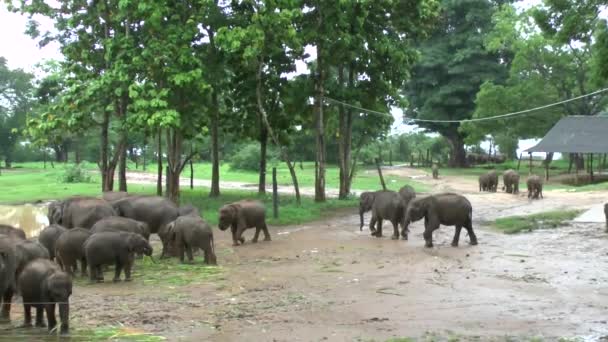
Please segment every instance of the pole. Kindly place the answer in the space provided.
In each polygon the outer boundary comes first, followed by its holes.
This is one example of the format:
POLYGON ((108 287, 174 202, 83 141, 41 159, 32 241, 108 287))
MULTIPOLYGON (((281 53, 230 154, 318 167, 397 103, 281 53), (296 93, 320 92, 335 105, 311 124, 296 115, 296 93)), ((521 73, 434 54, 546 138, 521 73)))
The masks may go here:
POLYGON ((277 172, 276 167, 273 167, 272 175, 273 187, 273 216, 275 219, 279 217, 278 206, 279 202, 277 184, 277 172))
POLYGON ((376 163, 377 169, 381 183, 383 190, 386 191, 387 189, 382 173, 380 165, 380 159, 378 158, 376 158, 376 163))
POLYGON ((533 174, 532 173, 533 164, 532 153, 532 152, 529 152, 529 175, 533 174))
POLYGON ((518 160, 517 171, 521 170, 520 169, 521 161, 523 157, 523 153, 520 153, 519 159, 518 160))

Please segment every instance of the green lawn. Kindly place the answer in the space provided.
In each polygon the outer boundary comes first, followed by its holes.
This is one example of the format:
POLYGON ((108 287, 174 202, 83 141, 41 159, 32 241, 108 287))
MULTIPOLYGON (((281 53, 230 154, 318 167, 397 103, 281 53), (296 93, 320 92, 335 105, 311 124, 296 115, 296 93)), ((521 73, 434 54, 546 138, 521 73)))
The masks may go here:
POLYGON ((494 225, 497 228, 507 234, 512 234, 539 229, 554 228, 562 226, 576 217, 582 212, 579 210, 563 210, 559 211, 551 211, 525 216, 514 216, 502 218, 495 220, 494 225))

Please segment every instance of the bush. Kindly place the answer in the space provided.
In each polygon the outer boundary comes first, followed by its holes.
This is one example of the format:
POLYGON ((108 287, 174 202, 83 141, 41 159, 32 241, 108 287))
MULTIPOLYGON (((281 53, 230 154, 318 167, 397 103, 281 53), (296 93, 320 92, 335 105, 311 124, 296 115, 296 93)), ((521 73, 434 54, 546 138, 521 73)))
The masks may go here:
MULTIPOLYGON (((260 157, 260 148, 258 143, 251 143, 244 146, 229 159, 231 160, 230 167, 231 169, 240 170, 255 171, 259 171, 260 157)), ((269 146, 267 150, 267 161, 268 165, 276 165, 278 162, 278 155, 277 151, 269 146)))
POLYGON ((84 162, 79 164, 75 164, 71 166, 66 167, 62 174, 60 179, 62 183, 88 183, 92 182, 92 176, 86 171, 87 167, 84 162))

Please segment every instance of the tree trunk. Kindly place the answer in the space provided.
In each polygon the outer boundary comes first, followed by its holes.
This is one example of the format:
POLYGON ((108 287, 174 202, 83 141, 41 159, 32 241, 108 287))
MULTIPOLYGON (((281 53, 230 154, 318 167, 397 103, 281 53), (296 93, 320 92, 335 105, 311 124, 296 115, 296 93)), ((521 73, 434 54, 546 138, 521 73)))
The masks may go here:
POLYGON ((126 175, 127 157, 127 150, 126 146, 127 140, 127 132, 123 131, 121 134, 121 140, 124 141, 125 146, 120 153, 119 168, 119 191, 127 192, 127 179, 126 175))
POLYGON ((99 166, 102 178, 102 191, 104 192, 113 190, 109 187, 108 172, 107 174, 108 166, 108 159, 109 139, 108 135, 109 127, 110 113, 104 110, 104 114, 103 121, 101 125, 101 144, 100 159, 99 166))
POLYGON ((218 89, 214 88, 212 93, 211 124, 212 156, 212 174, 211 187, 209 197, 216 197, 220 196, 220 188, 219 184, 220 180, 219 169, 219 104, 217 90, 218 89))
POLYGON ((12 159, 10 155, 10 154, 5 157, 5 165, 6 169, 8 169, 12 168, 12 159))
POLYGON ((451 150, 450 159, 448 163, 450 167, 466 167, 466 154, 464 146, 464 141, 460 136, 456 134, 456 135, 446 137, 451 146, 451 150))
MULTIPOLYGON (((345 148, 346 150, 346 142, 344 138, 344 135, 346 131, 346 110, 344 105, 340 105, 338 115, 339 115, 338 136, 338 140, 339 182, 339 199, 346 199, 348 195, 346 182, 348 182, 349 176, 347 163, 349 163, 346 159, 345 148)), ((344 79, 344 71, 342 66, 339 66, 338 73, 338 84, 343 87, 344 79)))
POLYGON ((574 153, 569 153, 569 162, 568 173, 569 175, 572 171, 572 167, 574 163, 575 155, 574 153))
MULTIPOLYGON (((315 172, 315 202, 323 202, 326 200, 325 185, 325 173, 326 151, 325 141, 324 118, 323 107, 325 68, 324 61, 323 41, 322 38, 316 43, 317 61, 317 74, 315 87, 316 92, 315 97, 316 129, 316 156, 317 166, 315 172)), ((319 10, 318 21, 319 28, 323 26, 323 13, 319 10)))
POLYGON ((166 135, 167 141, 167 161, 168 165, 167 170, 167 192, 166 196, 178 206, 180 202, 180 176, 183 168, 182 157, 182 140, 183 140, 181 132, 179 128, 167 129, 166 135))
POLYGON ((259 118, 259 123, 260 135, 259 139, 260 145, 260 156, 259 173, 259 177, 258 194, 263 195, 266 193, 266 180, 267 158, 267 149, 268 133, 266 128, 263 122, 264 121, 260 113, 259 118))
POLYGON ((543 163, 545 167, 545 180, 549 181, 549 168, 551 163, 553 159, 554 153, 552 152, 546 154, 546 157, 543 163))
POLYGON ((382 188, 385 192, 387 189, 383 176, 381 168, 381 164, 379 159, 377 157, 375 161, 376 163, 377 169, 379 177, 381 182, 382 188))
POLYGON ((594 181, 593 161, 594 160, 593 156, 594 157, 593 153, 590 153, 589 156, 589 166, 590 182, 593 183, 594 181))
POLYGON ((157 152, 157 167, 158 165, 157 172, 157 196, 162 196, 163 194, 162 183, 163 172, 162 153, 162 130, 160 127, 158 131, 157 152))
POLYGON ((80 164, 81 162, 81 152, 80 139, 77 139, 75 145, 74 149, 75 157, 75 162, 76 164, 80 164))

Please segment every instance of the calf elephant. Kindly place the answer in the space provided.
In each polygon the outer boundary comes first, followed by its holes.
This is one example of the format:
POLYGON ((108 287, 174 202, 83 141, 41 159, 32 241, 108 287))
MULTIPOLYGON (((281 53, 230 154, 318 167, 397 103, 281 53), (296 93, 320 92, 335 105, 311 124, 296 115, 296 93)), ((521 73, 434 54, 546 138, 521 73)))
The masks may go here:
POLYGON ((479 190, 480 192, 485 191, 489 191, 489 186, 490 182, 488 174, 483 174, 478 177, 479 186, 479 190))
POLYGON ((433 231, 437 229, 442 225, 455 226, 455 234, 452 242, 452 246, 458 246, 460 233, 463 226, 467 231, 472 245, 477 245, 477 239, 472 227, 472 207, 470 202, 463 196, 451 193, 443 193, 429 196, 413 200, 408 207, 405 217, 405 224, 401 235, 403 235, 410 223, 425 218, 425 230, 423 235, 426 243, 426 247, 433 247, 432 236, 433 231))
POLYGON ((179 215, 178 207, 170 200, 166 198, 157 196, 130 196, 114 202, 113 201, 112 205, 119 216, 125 217, 142 222, 147 223, 151 233, 157 234, 162 227, 175 220, 179 215))
POLYGON ((44 228, 40 233, 38 237, 38 241, 48 250, 50 260, 55 260, 55 245, 57 240, 61 234, 68 230, 67 229, 57 224, 52 224, 44 228))
POLYGON ((515 170, 509 169, 510 170, 506 170, 503 174, 503 189, 508 193, 515 194, 519 193, 519 186, 520 176, 515 170))
POLYGON ((13 238, 21 240, 25 240, 26 238, 26 232, 21 229, 13 227, 9 225, 0 224, 0 235, 4 235, 13 238))
POLYGON ((114 282, 120 281, 120 275, 124 268, 125 277, 125 281, 131 281, 131 270, 134 260, 134 253, 140 253, 148 256, 152 256, 153 250, 149 243, 142 237, 138 234, 126 232, 102 232, 91 235, 85 242, 83 246, 85 254, 89 266, 90 282, 104 282, 102 266, 115 264, 115 273, 114 282))
POLYGON ((49 259, 49 253, 47 249, 42 244, 37 241, 25 240, 20 240, 15 244, 16 268, 16 275, 15 279, 17 279, 19 275, 26 265, 33 260, 40 258, 45 259, 49 259))
POLYGON ((527 184, 528 196, 529 200, 530 198, 534 199, 543 198, 542 190, 543 186, 543 184, 542 180, 539 176, 535 175, 531 175, 527 180, 527 184))
MULTIPOLYGON (((382 191, 377 193, 372 208, 372 217, 369 224, 369 228, 372 236, 382 237, 382 226, 383 220, 388 220, 392 223, 394 230, 393 239, 399 239, 399 224, 403 224, 405 208, 403 199, 399 193, 392 191, 382 191), (377 228, 373 228, 375 224, 377 228)), ((403 239, 407 239, 407 234, 405 234, 403 239)))
POLYGON ((167 230, 168 240, 176 244, 177 252, 181 262, 184 263, 184 252, 187 252, 189 261, 193 262, 193 252, 200 248, 204 253, 204 264, 217 265, 217 259, 214 250, 214 242, 212 230, 208 223, 199 217, 189 215, 187 216, 179 216, 176 220, 169 224, 167 230))
POLYGON ((108 202, 102 199, 79 199, 77 200, 73 200, 63 207, 62 221, 62 225, 67 228, 76 228, 74 227, 90 229, 97 221, 107 217, 116 216, 116 212, 108 202))
POLYGON ((86 260, 83 246, 85 241, 91 236, 91 232, 89 230, 82 228, 75 228, 67 231, 60 235, 55 244, 55 252, 56 260, 63 270, 73 276, 77 268, 77 262, 81 261, 81 274, 86 277, 87 264, 87 260, 86 260))
POLYGON ((67 228, 71 228, 66 225, 66 217, 63 215, 66 213, 66 209, 74 202, 82 200, 98 200, 97 198, 85 196, 74 196, 63 200, 55 201, 50 204, 49 203, 47 215, 50 224, 59 224, 67 228))
POLYGON ((263 231, 265 237, 263 241, 272 241, 265 220, 265 207, 261 202, 252 200, 243 200, 222 206, 219 211, 219 229, 223 231, 230 227, 234 246, 245 243, 245 239, 241 236, 246 229, 256 227, 256 232, 251 242, 257 243, 260 231, 263 231))
POLYGON ((147 223, 138 221, 128 218, 116 216, 105 218, 97 222, 90 230, 92 234, 103 232, 112 231, 121 231, 135 233, 140 235, 149 241, 150 234, 150 230, 147 223))
POLYGON ((433 179, 438 179, 439 171, 438 166, 437 164, 433 164, 432 169, 432 175, 433 179))
POLYGON ((46 312, 49 331, 53 331, 57 324, 55 313, 56 304, 59 308, 59 314, 61 322, 59 330, 61 334, 65 334, 69 333, 69 299, 72 293, 72 281, 70 276, 64 272, 55 264, 49 260, 38 259, 28 264, 24 269, 18 279, 18 287, 23 299, 24 311, 24 326, 32 326, 31 308, 36 308, 36 327, 44 327, 43 316, 43 308, 46 312))
POLYGON ((360 230, 361 232, 364 225, 364 214, 372 209, 372 207, 375 197, 378 192, 379 191, 375 191, 373 192, 363 192, 360 194, 359 205, 360 226, 360 230))
POLYGON ((0 234, 0 303, 2 307, 0 311, 0 320, 8 320, 10 317, 10 309, 11 301, 13 296, 17 263, 15 247, 15 239, 0 234))
POLYGON ((404 201, 404 208, 406 208, 410 201, 416 198, 416 193, 413 187, 409 186, 410 185, 406 185, 402 187, 401 187, 399 191, 400 196, 401 196, 404 201))

